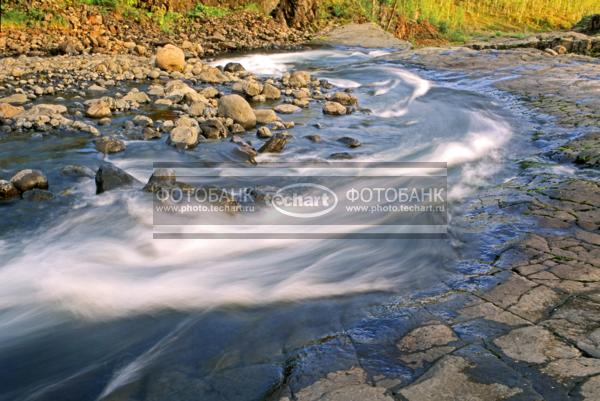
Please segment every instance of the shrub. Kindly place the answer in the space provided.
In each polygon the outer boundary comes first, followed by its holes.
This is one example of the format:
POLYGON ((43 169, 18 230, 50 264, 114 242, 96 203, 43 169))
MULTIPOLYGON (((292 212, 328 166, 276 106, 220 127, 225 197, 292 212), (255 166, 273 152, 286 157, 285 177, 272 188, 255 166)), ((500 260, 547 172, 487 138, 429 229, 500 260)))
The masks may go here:
POLYGON ((221 7, 217 7, 205 5, 201 3, 197 3, 193 9, 188 12, 188 16, 193 18, 204 17, 214 17, 219 18, 227 15, 230 11, 229 9, 221 7))

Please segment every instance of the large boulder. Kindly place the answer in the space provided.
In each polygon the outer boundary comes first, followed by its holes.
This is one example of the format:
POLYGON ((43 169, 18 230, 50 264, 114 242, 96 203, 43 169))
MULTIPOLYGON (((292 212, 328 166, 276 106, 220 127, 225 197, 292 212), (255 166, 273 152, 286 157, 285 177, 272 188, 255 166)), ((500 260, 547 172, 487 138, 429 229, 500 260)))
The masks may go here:
POLYGON ((219 99, 218 106, 218 115, 223 117, 230 118, 241 125, 247 130, 256 126, 256 117, 253 110, 247 101, 243 97, 233 94, 231 95, 226 95, 219 99))
POLYGON ((39 170, 26 169, 18 172, 11 178, 11 182, 20 192, 24 192, 35 188, 42 189, 48 189, 48 181, 45 175, 39 170))
POLYGON ((0 118, 4 119, 8 119, 12 118, 16 116, 24 111, 24 107, 13 106, 8 103, 0 103, 0 118))
POLYGON ((63 105, 57 104, 36 104, 26 111, 18 117, 25 117, 31 119, 42 115, 51 116, 67 112, 67 107, 63 105))
POLYGON ((158 49, 156 53, 156 65, 160 68, 169 72, 174 71, 183 71, 185 67, 185 56, 183 50, 171 44, 168 44, 163 47, 158 49))
POLYGON ((96 185, 96 193, 99 194, 116 188, 134 185, 138 181, 132 176, 121 169, 107 162, 103 162, 100 166, 96 173, 95 179, 96 185))
POLYGON ((16 105, 18 105, 26 103, 29 101, 28 96, 22 93, 17 93, 6 97, 0 98, 0 103, 18 104, 16 105))

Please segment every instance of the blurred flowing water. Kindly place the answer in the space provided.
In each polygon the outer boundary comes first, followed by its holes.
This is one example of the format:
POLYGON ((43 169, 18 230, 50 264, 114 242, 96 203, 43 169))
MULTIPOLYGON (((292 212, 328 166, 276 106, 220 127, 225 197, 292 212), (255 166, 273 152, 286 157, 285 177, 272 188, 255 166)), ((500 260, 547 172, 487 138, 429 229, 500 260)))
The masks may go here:
MULTIPOLYGON (((70 181, 59 174, 66 164, 79 164, 96 169, 101 159, 86 136, 71 134, 34 137, 0 139, 0 175, 6 178, 20 168, 38 168, 47 173, 52 191, 63 195, 48 204, 22 201, 0 206, 3 221, 0 231, 0 400, 191 399, 259 399, 281 378, 288 353, 334 333, 345 330, 369 314, 370 308, 400 297, 443 290, 449 280, 465 273, 455 268, 466 252, 476 254, 479 243, 462 244, 450 234, 448 239, 334 239, 152 240, 152 197, 136 188, 95 195, 94 179, 70 181)), ((324 116, 317 105, 291 116, 297 127, 290 131, 294 137, 282 154, 258 156, 260 161, 326 160, 331 153, 349 151, 357 161, 447 161, 452 218, 483 189, 496 185, 516 173, 514 160, 526 154, 527 121, 510 115, 494 98, 465 86, 458 88, 427 79, 386 57, 386 52, 340 49, 276 54, 254 54, 215 61, 215 65, 237 60, 256 74, 280 74, 293 69, 306 69, 341 89, 351 88, 362 108, 371 110, 339 118, 324 116), (346 135, 360 140, 363 146, 350 150, 335 140, 346 135), (324 140, 316 144, 302 137, 318 133, 324 140)), ((180 152, 166 145, 161 141, 129 141, 126 151, 107 158, 143 182, 152 174, 153 161, 235 162, 229 141, 202 143, 192 151, 180 152)), ((147 106, 140 113, 155 117, 162 113, 147 106)), ((117 123, 133 116, 125 115, 115 119, 117 123)))

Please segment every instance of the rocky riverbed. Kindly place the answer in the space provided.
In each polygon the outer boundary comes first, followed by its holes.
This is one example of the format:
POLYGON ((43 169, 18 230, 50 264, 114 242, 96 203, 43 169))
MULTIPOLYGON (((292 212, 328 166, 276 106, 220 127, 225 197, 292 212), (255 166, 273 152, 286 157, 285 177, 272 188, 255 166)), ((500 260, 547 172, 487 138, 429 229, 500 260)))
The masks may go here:
MULTIPOLYGON (((128 378, 121 366, 111 366, 109 385, 101 392, 91 385, 81 393, 107 399, 140 399, 144 393, 163 400, 177 392, 184 400, 203 393, 221 399, 257 398, 279 400, 455 400, 532 400, 597 399, 600 392, 600 343, 597 335, 600 322, 600 187, 598 183, 600 108, 600 63, 597 58, 531 47, 497 50, 508 47, 495 45, 496 49, 432 48, 378 54, 377 63, 394 62, 442 87, 476 89, 527 114, 536 127, 520 146, 530 149, 513 174, 493 186, 484 186, 456 217, 452 235, 455 247, 468 249, 473 244, 485 248, 487 256, 469 260, 469 266, 457 267, 461 279, 442 278, 443 288, 383 301, 375 299, 365 316, 329 323, 326 335, 281 351, 249 337, 243 342, 266 347, 246 368, 228 368, 241 358, 234 353, 220 356, 217 372, 197 379, 183 362, 168 372, 150 372, 152 384, 128 378), (270 353, 282 356, 276 364, 263 356, 270 353), (476 228, 484 226, 497 228, 482 235, 476 228)), ((226 159, 249 164, 260 163, 262 154, 279 153, 303 140, 308 147, 332 140, 338 150, 326 148, 324 159, 355 158, 375 145, 349 135, 330 138, 303 115, 315 111, 334 125, 342 124, 339 119, 366 118, 375 111, 366 109, 347 81, 323 78, 303 69, 269 75, 253 73, 234 60, 217 65, 174 46, 165 46, 152 56, 128 54, 88 54, 67 56, 3 58, 0 62, 0 97, 1 142, 8 143, 19 137, 33 142, 59 136, 65 142, 49 143, 59 153, 71 148, 82 148, 83 162, 60 166, 57 171, 45 171, 18 151, 0 158, 0 199, 28 210, 32 203, 45 205, 64 198, 74 202, 73 179, 93 185, 96 194, 131 187, 143 192, 137 177, 114 165, 110 157, 127 154, 140 143, 154 143, 161 151, 192 152, 206 144, 224 143, 226 159), (309 139, 294 133, 303 127, 315 128, 309 139), (23 157, 31 163, 15 172, 23 157)), ((178 180, 163 171, 145 185, 147 192, 178 180)), ((16 211, 8 226, 18 228, 23 215, 16 211)), ((55 395, 51 388, 37 398, 48 399, 55 395)), ((418 88, 417 75, 404 75, 418 88)))

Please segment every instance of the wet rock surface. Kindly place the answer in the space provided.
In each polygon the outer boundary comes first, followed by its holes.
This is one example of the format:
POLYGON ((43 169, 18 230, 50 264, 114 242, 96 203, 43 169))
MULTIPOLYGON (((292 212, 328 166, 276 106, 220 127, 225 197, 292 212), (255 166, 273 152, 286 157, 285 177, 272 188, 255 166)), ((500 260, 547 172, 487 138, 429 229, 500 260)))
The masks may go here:
POLYGON ((324 43, 328 44, 348 46, 358 46, 370 48, 376 48, 380 47, 384 48, 405 49, 409 49, 411 46, 409 42, 396 38, 393 34, 386 32, 380 27, 373 23, 366 23, 364 24, 349 24, 331 29, 327 32, 323 32, 313 40, 313 43, 320 44, 324 43))

